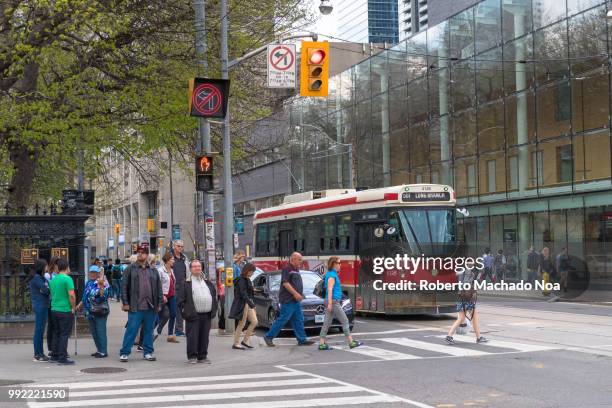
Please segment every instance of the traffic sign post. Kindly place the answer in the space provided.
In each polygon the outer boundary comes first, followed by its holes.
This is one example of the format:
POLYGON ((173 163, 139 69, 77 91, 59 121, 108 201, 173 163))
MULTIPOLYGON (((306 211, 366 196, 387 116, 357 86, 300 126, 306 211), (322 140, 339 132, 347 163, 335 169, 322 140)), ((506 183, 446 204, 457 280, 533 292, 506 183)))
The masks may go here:
POLYGON ((267 58, 268 74, 268 87, 273 88, 296 88, 296 51, 295 44, 273 44, 268 46, 267 58))

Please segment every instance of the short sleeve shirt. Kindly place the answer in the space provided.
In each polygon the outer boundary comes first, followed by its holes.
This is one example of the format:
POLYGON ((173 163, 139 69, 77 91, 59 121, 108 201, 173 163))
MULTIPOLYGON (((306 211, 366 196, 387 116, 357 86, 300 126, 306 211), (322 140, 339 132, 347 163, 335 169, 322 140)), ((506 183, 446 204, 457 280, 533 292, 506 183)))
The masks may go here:
POLYGON ((51 310, 58 312, 72 312, 71 308, 69 292, 74 289, 74 283, 72 277, 64 274, 57 274, 51 281, 49 285, 51 296, 51 310))
POLYGON ((299 294, 303 296, 303 284, 301 276, 298 269, 293 266, 289 263, 282 271, 281 280, 281 284, 279 292, 279 302, 282 304, 294 302, 295 300, 291 293, 283 286, 283 283, 288 282, 299 294))

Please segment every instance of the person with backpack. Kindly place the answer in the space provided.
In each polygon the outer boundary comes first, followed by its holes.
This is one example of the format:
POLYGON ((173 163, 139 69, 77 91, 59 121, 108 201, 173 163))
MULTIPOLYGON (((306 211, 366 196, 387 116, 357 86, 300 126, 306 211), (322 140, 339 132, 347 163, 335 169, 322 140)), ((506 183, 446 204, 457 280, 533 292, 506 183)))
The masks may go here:
POLYGON ((91 356, 97 358, 104 358, 108 357, 107 344, 107 320, 110 309, 108 302, 110 296, 109 283, 105 281, 104 276, 99 267, 95 265, 91 265, 89 269, 89 276, 83 294, 82 300, 77 306, 77 310, 84 309, 86 317, 89 323, 90 331, 96 347, 96 351, 91 356))
POLYGON ((465 319, 469 320, 471 323, 476 336, 476 343, 480 344, 488 342, 488 339, 481 335, 479 326, 478 315, 478 310, 476 306, 476 291, 474 287, 475 273, 471 270, 466 269, 462 275, 461 282, 463 286, 459 291, 459 299, 456 304, 457 318, 451 327, 445 339, 446 343, 450 345, 455 345, 454 334, 465 319))
POLYGON ((250 278, 256 268, 253 264, 247 263, 242 268, 240 277, 234 281, 235 291, 235 296, 230 311, 229 318, 236 319, 238 323, 234 332, 234 342, 232 349, 244 350, 254 348, 249 344, 249 340, 258 324, 255 308, 254 297, 254 290, 252 282, 250 278), (248 320, 249 324, 247 330, 241 343, 240 337, 248 320))
POLYGON ((323 325, 320 332, 320 340, 318 349, 323 351, 332 349, 326 342, 327 333, 335 317, 341 323, 343 332, 348 343, 349 348, 352 349, 361 346, 362 342, 354 340, 351 335, 349 321, 342 307, 342 293, 340 280, 338 274, 341 262, 338 256, 333 256, 328 259, 327 265, 328 271, 323 277, 324 303, 326 307, 326 311, 323 325))
POLYGON ((113 291, 116 297, 116 301, 119 302, 121 301, 121 293, 122 273, 123 271, 120 259, 118 257, 111 269, 113 291))

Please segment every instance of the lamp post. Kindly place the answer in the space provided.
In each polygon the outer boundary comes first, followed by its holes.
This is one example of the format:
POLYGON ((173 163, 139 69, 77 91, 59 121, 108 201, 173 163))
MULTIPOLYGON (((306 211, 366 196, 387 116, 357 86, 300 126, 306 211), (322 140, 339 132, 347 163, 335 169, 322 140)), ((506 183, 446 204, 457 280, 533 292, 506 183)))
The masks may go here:
MULTIPOLYGON (((349 188, 354 188, 353 165, 353 147, 351 143, 342 143, 337 141, 332 138, 321 128, 315 125, 307 124, 303 123, 295 126, 295 131, 299 132, 302 126, 311 128, 317 130, 320 134, 324 135, 329 142, 334 146, 339 146, 347 148, 348 159, 349 181, 349 188)), ((304 182, 304 180, 301 181, 304 182)))

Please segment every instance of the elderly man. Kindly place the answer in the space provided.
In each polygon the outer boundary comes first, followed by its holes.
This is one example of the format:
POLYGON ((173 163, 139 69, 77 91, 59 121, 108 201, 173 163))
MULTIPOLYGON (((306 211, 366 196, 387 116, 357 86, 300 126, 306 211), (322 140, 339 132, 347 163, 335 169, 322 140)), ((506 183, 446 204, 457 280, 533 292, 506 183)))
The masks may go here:
POLYGON ((158 272, 148 263, 149 251, 148 246, 141 245, 137 246, 137 255, 136 262, 132 263, 124 272, 122 283, 122 310, 128 312, 128 323, 124 334, 123 343, 120 353, 120 362, 127 362, 133 344, 141 324, 143 325, 143 338, 144 358, 149 361, 155 361, 156 359, 153 354, 153 332, 156 316, 163 303, 163 293, 161 281, 158 272))
POLYGON ((296 337, 300 346, 311 345, 315 343, 307 339, 304 327, 303 311, 301 305, 303 298, 303 282, 299 271, 302 264, 302 255, 298 252, 294 252, 291 256, 288 265, 282 270, 281 281, 281 286, 279 292, 280 312, 270 329, 264 336, 264 340, 268 346, 274 347, 273 339, 277 336, 288 321, 291 321, 295 337, 296 337))
MULTIPOLYGON (((184 244, 182 240, 175 240, 173 243, 174 264, 172 268, 175 278, 175 286, 177 292, 181 291, 182 287, 185 283, 188 273, 188 260, 183 253, 184 249, 184 244)), ((175 326, 175 336, 184 336, 185 334, 183 330, 183 318, 179 307, 177 311, 175 326)))
POLYGON ((217 297, 215 287, 212 282, 203 275, 201 262, 197 259, 190 262, 190 275, 186 280, 184 285, 178 293, 178 309, 182 311, 182 314, 186 322, 187 352, 188 363, 211 363, 207 357, 208 353, 209 334, 212 320, 217 312, 217 297))

